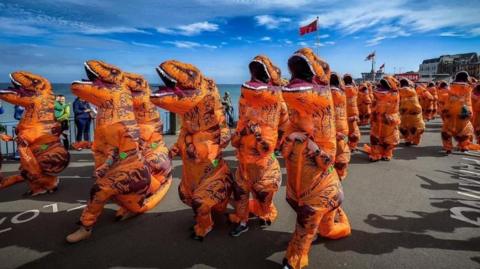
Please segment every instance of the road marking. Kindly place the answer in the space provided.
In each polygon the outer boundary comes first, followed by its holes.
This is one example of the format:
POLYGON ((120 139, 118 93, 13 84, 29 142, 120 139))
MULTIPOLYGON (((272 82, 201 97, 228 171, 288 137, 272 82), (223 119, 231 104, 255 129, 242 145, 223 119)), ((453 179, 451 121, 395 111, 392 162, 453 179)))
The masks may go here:
POLYGON ((40 213, 41 212, 37 209, 33 209, 31 210, 25 211, 14 216, 11 220, 12 224, 19 224, 27 222, 36 218, 40 213), (33 215, 29 218, 28 218, 21 220, 20 217, 29 213, 33 213, 33 215))

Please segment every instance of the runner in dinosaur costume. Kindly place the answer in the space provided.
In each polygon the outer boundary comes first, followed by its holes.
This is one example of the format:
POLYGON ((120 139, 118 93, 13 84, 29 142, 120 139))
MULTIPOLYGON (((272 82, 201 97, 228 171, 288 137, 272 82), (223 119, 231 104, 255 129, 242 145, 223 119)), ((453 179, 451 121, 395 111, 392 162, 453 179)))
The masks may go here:
POLYGON ((438 92, 437 90, 438 96, 438 113, 439 115, 442 119, 443 122, 444 120, 442 116, 444 114, 444 110, 445 106, 448 101, 449 95, 449 84, 444 81, 440 81, 438 84, 438 92))
POLYGON ((422 115, 422 109, 420 104, 415 90, 412 86, 412 82, 407 79, 403 78, 400 81, 400 90, 399 88, 400 100, 399 108, 400 114, 400 121, 401 121, 399 130, 407 146, 414 145, 419 145, 421 137, 424 132, 425 128, 425 124, 422 115))
POLYGON ((472 118, 472 86, 469 82, 469 76, 467 72, 463 71, 456 74, 455 79, 450 85, 449 96, 442 112, 443 123, 441 136, 442 136, 443 147, 447 154, 452 152, 453 148, 452 137, 458 142, 458 147, 460 151, 475 150, 479 150, 480 146, 478 145, 472 144, 474 133, 473 125, 470 121, 472 118))
POLYGON ((472 94, 472 103, 473 115, 472 122, 474 129, 474 133, 476 140, 477 144, 480 144, 480 85, 478 82, 474 87, 472 94))
POLYGON ((371 107, 372 101, 368 86, 365 82, 359 85, 358 99, 359 120, 360 118, 359 124, 360 126, 364 126, 369 124, 370 123, 371 111, 371 107))
POLYGON ((283 145, 282 154, 286 160, 287 178, 287 201, 297 213, 297 222, 295 231, 287 249, 286 256, 283 262, 285 268, 302 268, 308 265, 308 255, 311 244, 317 233, 322 236, 335 239, 350 235, 350 226, 347 217, 340 207, 343 197, 342 185, 333 166, 336 153, 336 135, 334 111, 332 96, 329 88, 330 72, 329 65, 315 55, 311 49, 303 48, 298 51, 289 59, 288 64, 292 77, 290 84, 283 89, 283 95, 290 112, 290 123, 285 134, 286 139, 283 145))
POLYGON ((432 102, 432 110, 427 112, 428 119, 429 121, 435 119, 436 116, 438 111, 438 93, 437 88, 434 82, 430 82, 429 84, 428 82, 427 91, 429 92, 433 99, 432 102))
POLYGON ((356 151, 358 143, 361 135, 360 130, 358 126, 359 118, 359 112, 357 99, 358 97, 358 89, 353 80, 352 76, 349 74, 345 74, 343 79, 345 86, 345 92, 347 100, 347 111, 349 132, 348 139, 348 144, 351 150, 352 151, 356 151))
MULTIPOLYGON (((95 182, 90 191, 90 197, 80 219, 80 228, 65 239, 72 244, 90 237, 92 229, 102 211, 105 204, 110 200, 114 200, 120 207, 117 213, 117 219, 123 219, 149 210, 156 206, 164 196, 161 185, 151 173, 139 147, 140 139, 140 131, 135 118, 131 93, 125 84, 125 76, 119 68, 101 61, 92 60, 85 62, 85 68, 88 80, 72 82, 71 89, 74 94, 98 107, 94 139, 92 149, 94 154, 95 166, 94 176, 95 182)), ((169 173, 168 161, 163 170, 169 173)))
POLYGON ((269 225, 277 218, 277 210, 273 203, 273 196, 278 190, 281 180, 280 165, 274 154, 279 136, 288 122, 288 112, 282 104, 283 100, 280 86, 281 82, 281 70, 273 64, 268 57, 261 55, 254 58, 249 65, 251 80, 242 85, 239 103, 239 119, 236 130, 232 138, 232 144, 237 150, 237 158, 239 162, 236 172, 235 180, 233 185, 235 213, 229 215, 230 221, 238 225, 229 233, 233 236, 238 236, 242 233, 248 231, 248 225, 249 213, 253 213, 261 219, 263 223, 269 225), (249 198, 252 193, 252 199, 249 198))
POLYGON ((374 92, 375 100, 372 105, 371 129, 370 136, 370 145, 365 145, 364 149, 369 155, 370 162, 377 161, 381 159, 387 161, 391 160, 394 149, 399 142, 399 126, 400 122, 399 107, 398 81, 393 76, 386 76, 382 79, 374 92))
POLYGON ((20 175, 5 177, 0 183, 0 190, 14 184, 26 180, 30 189, 26 194, 32 196, 55 191, 58 184, 58 178, 56 175, 62 171, 68 166, 69 160, 69 153, 63 147, 59 139, 60 131, 60 127, 59 123, 55 121, 53 110, 54 104, 54 96, 51 85, 47 79, 38 75, 23 71, 10 73, 10 76, 13 86, 4 90, 0 90, 0 99, 15 105, 19 105, 25 108, 25 112, 16 129, 16 140, 20 157, 20 175))
POLYGON ((422 116, 424 120, 429 121, 431 118, 432 112, 434 108, 434 98, 430 92, 427 89, 424 84, 420 83, 419 82, 416 86, 416 90, 419 101, 422 108, 422 116))
POLYGON ((152 180, 151 191, 156 193, 157 196, 164 196, 168 191, 172 182, 172 164, 168 149, 163 139, 163 124, 160 115, 155 106, 150 100, 151 91, 147 80, 142 76, 137 74, 124 72, 125 81, 125 85, 131 93, 133 100, 133 108, 135 116, 140 132, 140 149, 152 176, 152 180))
POLYGON ((348 130, 347 103, 347 99, 342 79, 336 73, 332 72, 330 78, 330 87, 332 95, 333 100, 335 117, 336 139, 337 144, 335 162, 334 166, 341 181, 347 177, 347 168, 350 161, 351 155, 350 149, 348 145, 348 130))
POLYGON ((158 92, 152 94, 151 101, 156 105, 179 115, 183 121, 177 142, 170 150, 172 157, 179 153, 183 162, 183 172, 179 190, 180 199, 186 204, 192 207, 195 215, 195 224, 193 228, 192 238, 201 241, 211 230, 213 226, 212 211, 224 212, 232 190, 232 176, 227 163, 223 160, 221 152, 228 144, 230 140, 230 131, 227 127, 218 91, 214 81, 203 76, 199 69, 190 64, 169 60, 161 64, 157 69, 158 74, 165 84, 158 92))
MULTIPOLYGON (((6 128, 4 125, 0 124, 0 139, 1 141, 8 142, 13 141, 13 137, 10 136, 6 134, 6 128)), ((3 176, 1 170, 2 165, 3 157, 0 151, 0 184, 3 180, 3 176)))

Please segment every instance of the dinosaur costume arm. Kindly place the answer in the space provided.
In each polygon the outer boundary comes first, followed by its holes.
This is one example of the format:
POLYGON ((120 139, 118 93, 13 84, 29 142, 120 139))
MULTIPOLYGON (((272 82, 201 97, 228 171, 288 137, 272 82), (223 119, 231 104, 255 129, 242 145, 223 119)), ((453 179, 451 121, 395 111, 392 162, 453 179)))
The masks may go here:
POLYGON ((277 144, 276 148, 279 148, 283 142, 285 136, 285 132, 289 125, 289 121, 288 108, 285 102, 283 101, 282 101, 280 109, 280 116, 278 128, 278 135, 277 144))
POLYGON ((32 102, 32 97, 22 97, 17 94, 13 93, 3 93, 1 94, 0 95, 0 99, 5 101, 14 105, 18 105, 24 107, 26 107, 30 105, 33 101, 32 102))

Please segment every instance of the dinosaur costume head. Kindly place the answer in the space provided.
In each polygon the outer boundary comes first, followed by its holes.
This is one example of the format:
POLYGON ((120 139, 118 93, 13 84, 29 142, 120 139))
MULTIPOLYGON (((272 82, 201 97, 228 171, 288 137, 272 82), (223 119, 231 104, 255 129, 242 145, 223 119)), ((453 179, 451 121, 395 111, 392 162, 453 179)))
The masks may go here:
POLYGON ((268 57, 263 55, 258 55, 250 62, 249 67, 250 72, 252 81, 259 81, 277 86, 281 85, 282 83, 281 75, 281 71, 278 67, 274 65, 268 57))
POLYGON ((443 81, 439 81, 438 86, 439 89, 444 89, 448 90, 448 83, 442 80, 443 81))
POLYGON ((131 94, 140 93, 144 93, 149 91, 149 86, 147 80, 141 75, 133 73, 124 72, 125 86, 133 93, 131 94))
POLYGON ((338 89, 343 90, 344 85, 342 80, 337 73, 333 72, 332 71, 330 78, 330 86, 338 89))
POLYGON ((51 85, 49 81, 45 78, 41 76, 33 74, 29 72, 23 71, 18 71, 10 74, 12 86, 4 90, 0 90, 0 98, 8 102, 15 104, 17 104, 16 99, 28 98, 29 97, 43 95, 45 96, 53 94, 51 85))
POLYGON ((97 106, 101 105, 110 98, 110 91, 116 91, 122 89, 122 85, 124 81, 124 76, 122 70, 115 66, 98 60, 90 60, 84 63, 86 74, 88 78, 81 81, 74 81, 71 86, 72 92, 77 96, 97 106))
POLYGON ((355 86, 355 83, 352 76, 349 74, 345 74, 343 77, 343 78, 345 85, 351 85, 355 86))
POLYGON ((258 55, 249 63, 249 69, 251 76, 251 80, 243 84, 241 93, 242 99, 247 101, 250 106, 264 106, 267 104, 278 104, 281 100, 281 95, 279 86, 282 84, 280 69, 272 63, 268 57, 263 55, 258 55))
POLYGON ((288 64, 292 77, 289 85, 283 89, 283 97, 289 108, 297 111, 301 114, 310 115, 318 113, 318 107, 328 107, 331 100, 331 95, 327 86, 330 82, 331 71, 328 64, 315 55, 311 49, 303 48, 296 52, 288 59, 288 64))
POLYGON ((187 112, 199 103, 205 96, 208 92, 209 88, 207 84, 209 82, 204 77, 198 68, 190 64, 174 60, 169 60, 160 64, 156 69, 157 72, 165 85, 160 87, 159 90, 151 95, 151 100, 155 105, 175 113, 183 114, 187 112))
POLYGON ((409 80, 405 78, 401 78, 400 81, 400 86, 401 88, 408 87, 412 87, 413 83, 409 80))
POLYGON ((377 88, 377 90, 382 91, 395 91, 398 89, 399 85, 399 83, 397 79, 392 76, 386 76, 381 79, 377 88))
POLYGON ((367 83, 364 83, 360 84, 359 88, 359 92, 366 93, 370 92, 369 91, 368 87, 369 87, 367 83))
POLYGON ((289 59, 288 64, 290 71, 292 74, 292 79, 301 79, 308 82, 315 83, 321 85, 329 85, 330 75, 331 71, 329 65, 315 54, 311 49, 307 48, 302 48, 294 53, 294 55, 289 59))

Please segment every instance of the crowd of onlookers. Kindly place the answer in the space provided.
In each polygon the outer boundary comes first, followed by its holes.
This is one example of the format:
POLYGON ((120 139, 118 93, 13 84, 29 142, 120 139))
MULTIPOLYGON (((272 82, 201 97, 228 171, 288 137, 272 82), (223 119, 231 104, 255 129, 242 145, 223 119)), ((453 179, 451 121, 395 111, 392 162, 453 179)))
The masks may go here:
MULTIPOLYGON (((96 115, 96 109, 87 102, 77 97, 73 103, 73 107, 74 123, 76 128, 75 138, 75 142, 71 143, 72 138, 70 136, 70 119, 72 111, 70 104, 66 102, 66 99, 64 95, 55 95, 54 111, 55 119, 60 123, 61 129, 61 139, 63 144, 66 149, 71 149, 80 150, 91 147, 91 139, 90 132, 92 121, 96 115)), ((26 108, 16 105, 14 107, 14 119, 20 121, 26 108)), ((6 133, 7 129, 4 125, 0 123, 0 133, 6 133)), ((5 112, 1 102, 0 104, 0 115, 5 112)))

